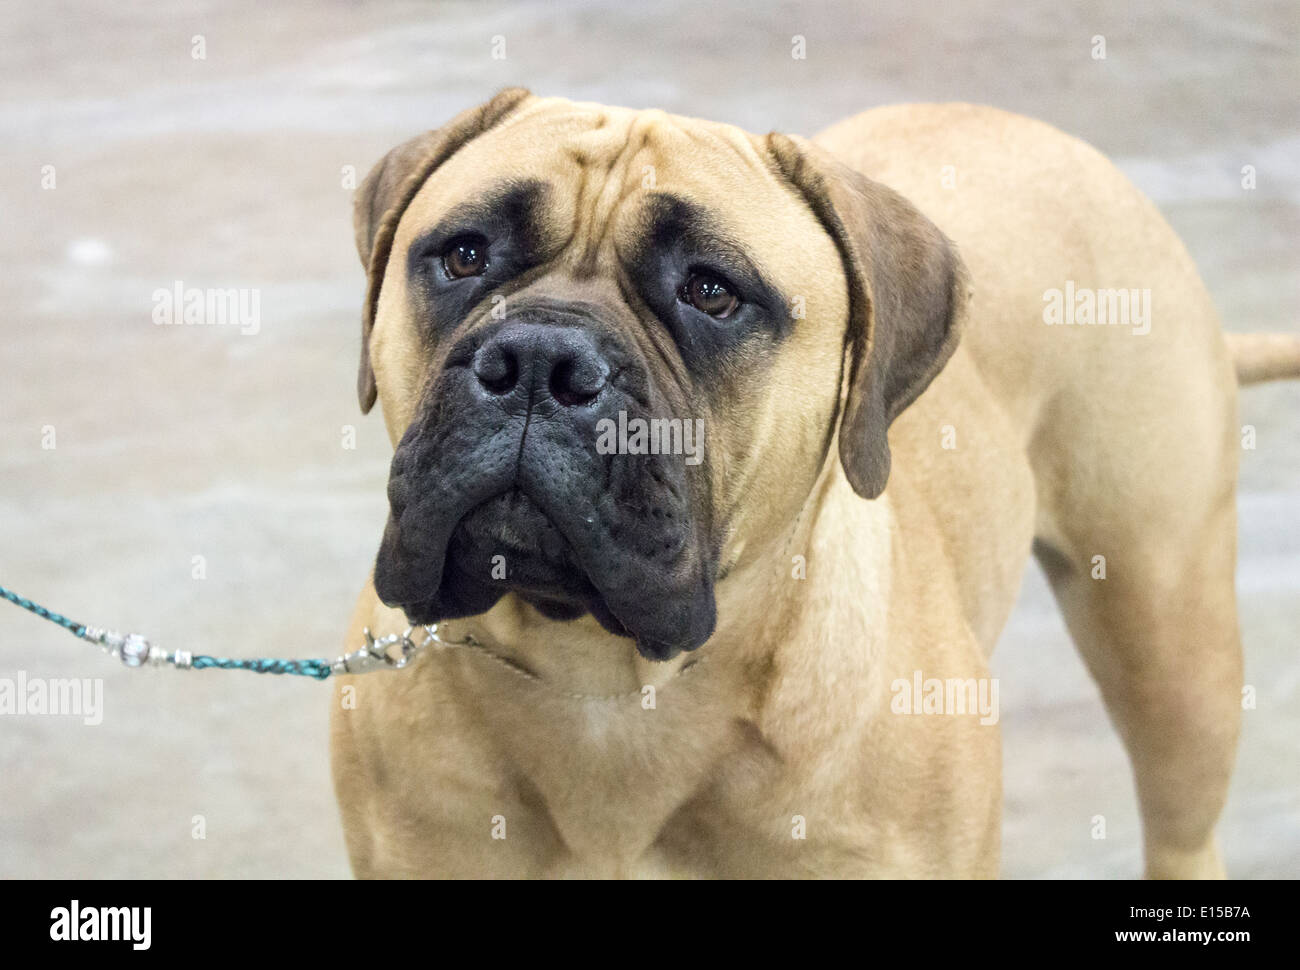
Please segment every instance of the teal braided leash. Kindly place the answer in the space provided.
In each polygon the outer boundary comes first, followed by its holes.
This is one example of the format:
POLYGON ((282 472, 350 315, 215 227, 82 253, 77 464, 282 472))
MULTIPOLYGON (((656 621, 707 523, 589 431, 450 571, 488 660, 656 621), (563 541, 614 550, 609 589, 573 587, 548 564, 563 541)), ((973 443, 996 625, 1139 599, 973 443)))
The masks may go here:
MULTIPOLYGON (((405 631, 376 638, 368 627, 363 629, 364 645, 359 649, 343 654, 332 662, 321 659, 288 660, 275 658, 243 659, 220 658, 203 655, 194 656, 185 651, 166 651, 137 634, 124 635, 78 623, 0 586, 0 597, 40 617, 63 627, 82 639, 98 644, 129 667, 145 665, 197 669, 245 670, 257 673, 301 675, 322 681, 334 675, 354 675, 379 670, 399 670, 411 665, 428 649, 464 648, 476 649, 531 681, 539 681, 538 676, 507 656, 501 655, 468 632, 450 640, 440 635, 438 623, 407 627, 405 631)), ((582 700, 619 701, 641 695, 641 688, 629 693, 610 695, 592 695, 564 692, 567 696, 582 700)), ((681 669, 683 673, 699 665, 692 662, 681 669)))
MULTIPOLYGON (((52 611, 0 585, 0 597, 44 619, 60 626, 82 639, 97 643, 132 667, 140 666, 147 662, 156 666, 168 665, 188 669, 202 669, 245 670, 257 673, 298 675, 323 680, 331 676, 337 666, 324 659, 289 660, 276 658, 236 659, 189 654, 183 651, 168 652, 154 646, 137 634, 121 635, 79 623, 52 611)), ((340 672, 350 672, 345 665, 340 672)))
POLYGON ((79 637, 84 636, 87 627, 59 614, 52 612, 0 585, 0 596, 30 612, 40 617, 63 627, 79 637))
POLYGON ((203 655, 192 657, 191 668, 196 669, 208 669, 206 668, 248 670, 256 673, 287 674, 301 675, 323 680, 332 675, 330 662, 319 659, 287 660, 273 658, 243 659, 220 658, 203 655))

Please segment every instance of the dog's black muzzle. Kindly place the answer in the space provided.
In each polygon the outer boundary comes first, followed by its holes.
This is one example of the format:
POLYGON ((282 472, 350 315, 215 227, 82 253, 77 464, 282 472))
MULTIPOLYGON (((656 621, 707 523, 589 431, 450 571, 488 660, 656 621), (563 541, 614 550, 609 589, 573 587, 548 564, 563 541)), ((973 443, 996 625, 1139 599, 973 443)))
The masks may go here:
POLYGON ((713 631, 715 554, 707 540, 708 490, 703 465, 688 466, 682 454, 628 454, 598 446, 602 429, 642 419, 678 417, 658 390, 640 353, 594 311, 547 304, 515 310, 509 319, 480 326, 457 343, 423 395, 419 410, 394 454, 388 489, 390 512, 376 564, 375 587, 383 602, 403 609, 413 624, 484 613, 505 593, 513 591, 551 618, 568 619, 589 611, 609 631, 634 638, 642 655, 661 660, 701 645, 713 631))

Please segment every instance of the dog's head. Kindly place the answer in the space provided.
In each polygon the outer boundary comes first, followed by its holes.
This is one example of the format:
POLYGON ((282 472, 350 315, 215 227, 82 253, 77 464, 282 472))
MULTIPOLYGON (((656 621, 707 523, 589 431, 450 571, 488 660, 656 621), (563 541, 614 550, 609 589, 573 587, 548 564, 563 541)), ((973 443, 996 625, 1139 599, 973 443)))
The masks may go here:
POLYGON ((354 215, 358 249, 369 274, 359 384, 363 411, 379 397, 395 450, 388 491, 391 510, 374 571, 377 594, 417 624, 482 613, 512 593, 552 619, 592 614, 608 631, 633 638, 644 657, 663 659, 704 644, 715 626, 715 584, 788 530, 816 480, 838 428, 840 459, 852 488, 870 499, 882 492, 889 472, 888 426, 923 389, 953 351, 966 286, 960 260, 943 235, 900 196, 841 166, 801 140, 666 115, 544 99, 515 88, 388 153, 360 186, 354 215))

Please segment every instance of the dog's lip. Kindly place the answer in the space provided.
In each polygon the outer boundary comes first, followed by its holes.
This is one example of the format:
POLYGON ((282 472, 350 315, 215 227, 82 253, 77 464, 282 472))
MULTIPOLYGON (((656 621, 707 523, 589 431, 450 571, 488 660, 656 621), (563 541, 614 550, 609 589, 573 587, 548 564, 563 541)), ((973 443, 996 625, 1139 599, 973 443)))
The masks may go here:
POLYGON ((531 537, 537 548, 526 548, 527 544, 518 540, 530 523, 511 522, 508 516, 496 515, 490 522, 503 534, 489 538, 502 543, 500 552, 518 555, 540 562, 551 564, 562 557, 579 566, 590 580, 576 547, 551 516, 544 502, 535 498, 516 483, 467 510, 457 521, 451 532, 452 539, 447 547, 449 555, 458 535, 466 535, 470 528, 467 523, 478 513, 488 510, 496 503, 507 500, 507 513, 515 512, 518 519, 531 514, 541 518, 559 541, 559 549, 537 537, 531 537))
MULTIPOLYGON (((539 515, 550 527, 562 545, 561 550, 547 550, 540 547, 533 551, 508 545, 502 547, 502 553, 527 561, 535 568, 566 574, 566 578, 576 580, 578 588, 563 590, 551 585, 510 578, 502 582, 506 588, 527 601, 534 599, 564 605, 581 606, 584 612, 592 612, 592 601, 605 601, 583 556, 549 513, 545 502, 537 500, 516 482, 463 512, 450 532, 452 538, 444 554, 443 573, 453 567, 455 537, 463 532, 467 521, 475 514, 506 498, 523 501, 529 510, 539 515), (559 552, 564 561, 556 562, 557 556, 547 554, 553 551, 559 552)), ((436 591, 427 598, 393 604, 408 612, 436 602, 438 598, 436 591)))

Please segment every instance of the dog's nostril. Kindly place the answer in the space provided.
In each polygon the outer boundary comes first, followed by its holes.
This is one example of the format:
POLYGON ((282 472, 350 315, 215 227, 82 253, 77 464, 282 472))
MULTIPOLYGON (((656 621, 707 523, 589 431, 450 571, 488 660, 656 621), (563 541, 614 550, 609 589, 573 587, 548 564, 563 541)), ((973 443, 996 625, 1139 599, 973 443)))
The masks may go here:
POLYGON ((586 404, 594 400, 606 382, 604 369, 593 365, 581 366, 572 360, 565 360, 558 363, 553 369, 550 376, 549 391, 554 400, 563 406, 578 406, 586 404))
POLYGON ((474 359, 474 372, 481 385, 491 393, 501 395, 510 392, 517 384, 519 373, 518 361, 514 353, 496 344, 481 349, 474 359))
POLYGON ((529 400, 546 398, 564 408, 591 404, 608 384, 611 368, 595 344, 594 338, 577 328, 518 323, 508 325, 482 343, 473 354, 471 369, 480 385, 491 395, 505 399, 526 390, 529 400))

